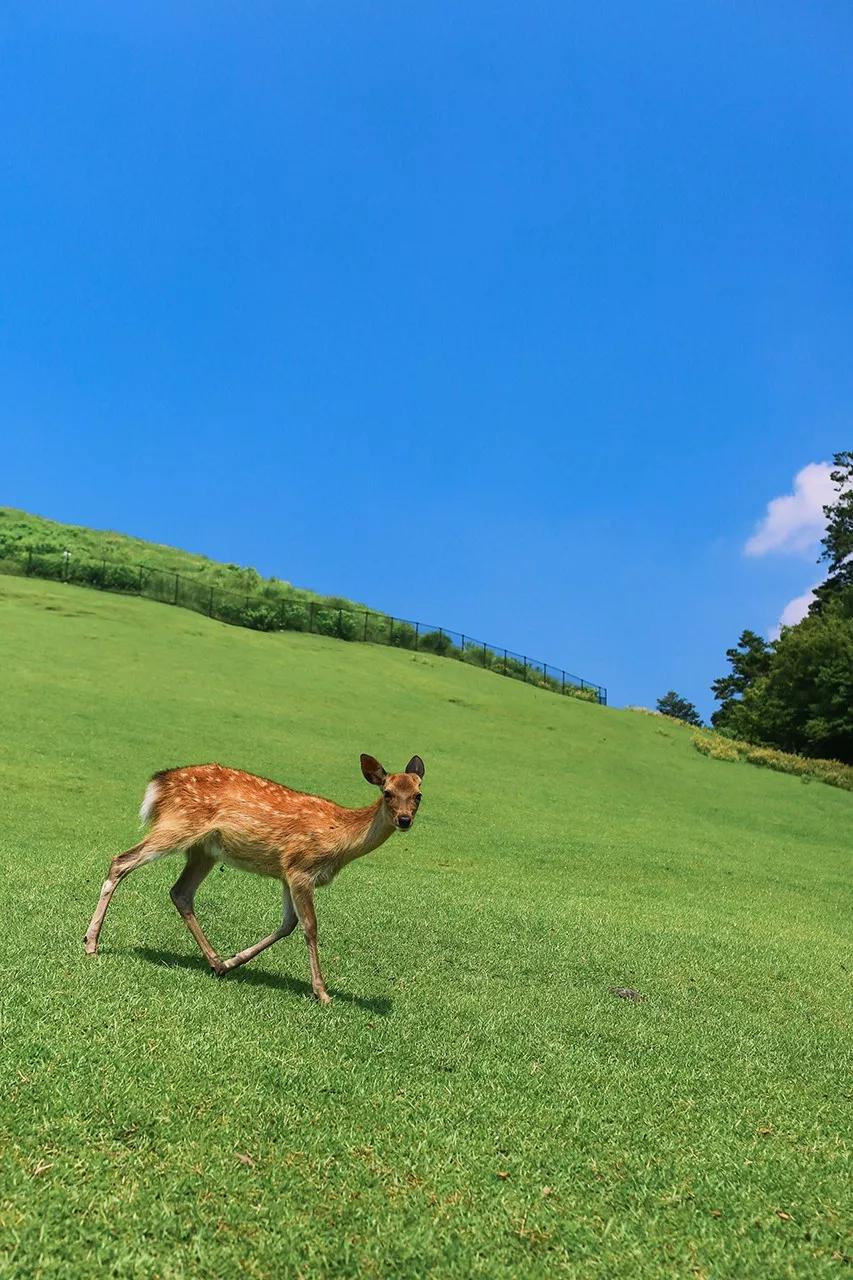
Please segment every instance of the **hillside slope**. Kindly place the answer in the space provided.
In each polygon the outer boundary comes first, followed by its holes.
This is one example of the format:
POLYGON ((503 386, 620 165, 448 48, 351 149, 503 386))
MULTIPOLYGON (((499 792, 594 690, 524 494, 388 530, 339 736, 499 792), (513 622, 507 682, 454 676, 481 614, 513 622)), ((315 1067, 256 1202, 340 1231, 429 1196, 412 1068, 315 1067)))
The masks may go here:
POLYGON ((67 524, 11 508, 0 506, 0 561, 5 553, 18 553, 31 549, 36 552, 46 553, 67 551, 76 556, 97 560, 104 558, 113 563, 134 565, 143 564, 153 569, 182 575, 199 584, 236 592, 259 592, 273 598, 326 600, 335 607, 346 607, 352 603, 341 597, 325 597, 277 578, 263 579, 254 568, 221 563, 199 554, 137 538, 126 534, 67 524))
MULTIPOLYGON (((838 1083, 848 1010, 841 951, 850 944, 849 794, 701 757, 674 725, 553 695, 438 657, 290 633, 256 634, 142 600, 31 580, 0 578, 0 874, 7 911, 0 949, 4 1100, 0 1105, 0 1276, 327 1276, 833 1276, 844 1253, 844 1170, 838 1083), (397 768, 415 751, 426 760, 425 799, 415 829, 351 868, 318 897, 321 955, 334 1004, 324 1010, 311 1001, 305 947, 296 935, 223 982, 212 981, 167 896, 179 864, 169 858, 132 876, 118 890, 95 961, 85 959, 80 942, 110 856, 137 839, 136 813, 148 774, 167 765, 216 759, 357 805, 372 797, 357 768, 361 750, 397 768), (633 987, 646 998, 635 1004, 612 995, 611 987, 633 987)), ((199 895, 199 918, 223 951, 246 945, 268 931, 280 911, 276 886, 229 871, 209 877, 199 895)))
POLYGON ((31 576, 132 594, 187 608, 224 622, 263 631, 293 630, 432 653, 471 663, 561 694, 606 704, 608 691, 602 686, 538 658, 517 653, 503 645, 493 645, 443 626, 425 626, 422 621, 402 620, 337 596, 319 596, 274 578, 262 579, 256 570, 214 562, 197 555, 118 534, 62 524, 0 506, 0 574, 31 576))

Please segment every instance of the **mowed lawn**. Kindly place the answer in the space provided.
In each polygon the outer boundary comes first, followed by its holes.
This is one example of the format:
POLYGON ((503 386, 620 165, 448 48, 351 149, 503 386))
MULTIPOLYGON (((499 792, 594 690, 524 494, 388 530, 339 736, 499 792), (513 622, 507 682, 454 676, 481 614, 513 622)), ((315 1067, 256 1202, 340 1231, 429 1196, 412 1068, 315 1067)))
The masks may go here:
MULTIPOLYGON (((0 1275, 19 1277, 308 1277, 341 1276, 796 1277, 841 1275, 850 1250, 844 1135, 849 1105, 850 838, 853 796, 822 785, 699 756, 686 731, 653 718, 563 699, 451 661, 298 635, 258 635, 148 602, 53 584, 0 578, 0 870, 3 906, 0 1275), (416 751, 426 760, 425 799, 414 830, 352 867, 318 895, 320 950, 333 1003, 324 1009, 311 1000, 305 946, 298 933, 223 982, 211 977, 167 895, 181 863, 167 858, 134 874, 118 888, 95 960, 85 958, 81 941, 111 855, 137 841, 137 809, 150 772, 170 765, 217 760, 359 805, 374 795, 358 773, 361 750, 398 769, 416 751), (641 1003, 612 995, 615 986, 642 992, 641 1003)), ((277 886, 227 869, 209 876, 198 896, 199 917, 223 955, 255 941, 279 921, 277 886)))

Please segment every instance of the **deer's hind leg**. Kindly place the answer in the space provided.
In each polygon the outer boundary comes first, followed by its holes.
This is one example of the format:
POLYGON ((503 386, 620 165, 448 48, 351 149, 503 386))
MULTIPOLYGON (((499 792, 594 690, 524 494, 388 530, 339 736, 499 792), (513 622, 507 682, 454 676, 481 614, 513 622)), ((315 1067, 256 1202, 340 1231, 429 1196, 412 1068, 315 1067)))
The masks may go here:
POLYGON ((197 890, 215 864, 215 859, 200 846, 194 846, 187 851, 185 867, 170 891, 170 896, 175 906, 211 968, 214 972, 221 975, 225 970, 225 965, 210 943, 194 914, 194 901, 197 890))
POLYGON ((84 938, 84 946, 86 954, 93 955, 97 953, 100 933, 112 896, 121 880, 132 871, 161 856, 170 850, 157 846, 149 834, 143 841, 112 859, 107 879, 104 881, 98 903, 84 938))

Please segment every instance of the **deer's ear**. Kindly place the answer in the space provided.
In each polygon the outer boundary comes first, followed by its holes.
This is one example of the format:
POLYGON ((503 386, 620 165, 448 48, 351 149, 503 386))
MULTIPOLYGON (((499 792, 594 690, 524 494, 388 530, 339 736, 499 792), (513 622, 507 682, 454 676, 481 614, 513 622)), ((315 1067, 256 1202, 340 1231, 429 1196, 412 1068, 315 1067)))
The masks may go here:
POLYGON ((386 772, 378 760, 371 756, 363 753, 360 758, 362 773, 366 780, 370 783, 379 787, 383 786, 386 779, 386 772))
POLYGON ((411 758, 404 771, 408 774, 414 774, 422 779, 424 777, 425 767, 421 758, 417 754, 411 758))

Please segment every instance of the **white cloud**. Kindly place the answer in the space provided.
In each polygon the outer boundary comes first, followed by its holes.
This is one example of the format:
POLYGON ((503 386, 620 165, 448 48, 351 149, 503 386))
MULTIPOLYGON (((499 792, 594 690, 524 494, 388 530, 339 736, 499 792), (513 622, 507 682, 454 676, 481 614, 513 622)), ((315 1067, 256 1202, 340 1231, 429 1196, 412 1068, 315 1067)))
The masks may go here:
MULTIPOLYGON (((773 552, 788 554, 802 554, 814 549, 824 533, 826 522, 822 508, 835 500, 837 494, 830 478, 831 466, 827 462, 806 464, 795 476, 793 493, 774 498, 768 503, 766 513, 745 545, 744 554, 751 556, 760 556, 773 552)), ((791 609, 798 601, 791 601, 785 609, 791 609)))
POLYGON ((769 638, 773 640, 778 639, 783 626, 793 626, 800 622, 807 614, 814 597, 814 587, 793 599, 785 606, 776 625, 769 633, 769 638))

